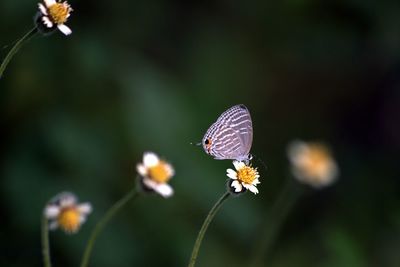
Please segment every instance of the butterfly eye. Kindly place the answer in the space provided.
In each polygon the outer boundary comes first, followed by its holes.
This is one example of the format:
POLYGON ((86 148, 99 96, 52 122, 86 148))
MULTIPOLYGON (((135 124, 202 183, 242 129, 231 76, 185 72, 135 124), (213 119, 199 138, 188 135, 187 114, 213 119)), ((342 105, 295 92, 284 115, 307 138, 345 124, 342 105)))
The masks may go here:
POLYGON ((212 139, 208 138, 204 141, 204 143, 208 149, 211 145, 211 140, 212 139))

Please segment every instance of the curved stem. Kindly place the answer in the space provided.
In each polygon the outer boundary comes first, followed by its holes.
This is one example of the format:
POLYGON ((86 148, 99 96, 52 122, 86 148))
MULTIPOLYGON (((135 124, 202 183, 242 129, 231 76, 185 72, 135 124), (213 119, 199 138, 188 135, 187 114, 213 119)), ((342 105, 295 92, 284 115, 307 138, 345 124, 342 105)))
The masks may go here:
POLYGON ((82 267, 86 267, 88 264, 93 247, 96 240, 98 236, 103 229, 112 217, 129 201, 132 200, 138 196, 138 191, 137 193, 136 188, 131 189, 127 194, 114 204, 98 222, 94 228, 87 243, 83 256, 82 261, 80 266, 82 267))
POLYGON ((44 266, 47 267, 51 267, 50 253, 49 242, 49 238, 48 221, 46 217, 44 216, 42 216, 42 226, 41 233, 42 247, 42 251, 44 266))
POLYGON ((293 188, 293 178, 289 178, 288 180, 279 194, 271 209, 269 217, 268 216, 269 221, 264 223, 265 227, 263 232, 260 235, 261 239, 259 241, 257 246, 254 250, 253 257, 251 257, 252 263, 248 266, 263 266, 262 261, 267 256, 279 233, 282 225, 288 215, 296 202, 301 195, 301 191, 297 188, 293 188))
POLYGON ((14 55, 16 54, 23 44, 23 43, 27 41, 34 36, 37 32, 37 28, 35 27, 29 31, 22 37, 18 40, 8 53, 1 64, 0 69, 0 79, 1 79, 6 68, 8 64, 11 60, 14 55))
POLYGON ((197 236, 192 252, 189 264, 188 266, 190 267, 194 267, 201 244, 206 231, 209 225, 217 212, 224 202, 231 194, 227 191, 214 205, 208 214, 197 236))

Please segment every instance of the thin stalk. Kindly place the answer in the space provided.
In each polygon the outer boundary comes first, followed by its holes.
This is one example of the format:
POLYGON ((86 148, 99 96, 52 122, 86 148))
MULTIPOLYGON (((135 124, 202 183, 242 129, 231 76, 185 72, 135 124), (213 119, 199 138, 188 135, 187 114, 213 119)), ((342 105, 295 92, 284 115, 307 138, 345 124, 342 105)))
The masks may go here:
POLYGON ((0 69, 0 79, 1 79, 6 68, 8 64, 11 60, 12 58, 18 51, 22 46, 24 42, 26 42, 34 36, 37 32, 37 28, 35 27, 29 31, 22 37, 18 40, 8 53, 1 64, 0 69))
POLYGON ((209 225, 219 209, 227 198, 231 195, 229 192, 226 192, 214 205, 208 214, 197 236, 192 252, 190 260, 188 267, 194 267, 203 238, 206 232, 209 225))
POLYGON ((96 240, 101 231, 102 231, 107 224, 114 215, 131 200, 135 199, 138 195, 138 191, 134 187, 132 190, 127 193, 127 194, 114 204, 98 222, 95 226, 91 234, 86 246, 83 256, 82 261, 80 266, 82 267, 86 267, 88 264, 93 247, 96 240))
POLYGON ((273 205, 270 212, 266 222, 264 223, 265 227, 263 231, 260 235, 261 238, 258 243, 255 249, 252 257, 250 258, 252 262, 249 266, 263 266, 263 261, 268 255, 280 231, 282 225, 292 209, 294 205, 300 196, 302 191, 299 190, 299 188, 294 188, 294 183, 293 178, 289 178, 280 193, 273 205))
POLYGON ((42 216, 41 238, 42 242, 42 251, 44 266, 47 267, 51 267, 50 253, 49 238, 48 220, 47 219, 45 216, 42 216))

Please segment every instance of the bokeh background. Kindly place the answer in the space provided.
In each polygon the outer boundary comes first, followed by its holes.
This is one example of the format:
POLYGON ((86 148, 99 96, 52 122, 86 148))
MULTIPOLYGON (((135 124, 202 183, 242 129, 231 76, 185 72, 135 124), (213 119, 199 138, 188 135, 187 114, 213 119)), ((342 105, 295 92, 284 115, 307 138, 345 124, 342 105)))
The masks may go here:
MULTIPOLYGON (((1 129, 0 266, 41 266, 40 219, 44 204, 59 191, 74 191, 81 199, 92 203, 94 210, 78 234, 69 236, 59 231, 50 233, 54 266, 77 266, 91 229, 108 208, 134 185, 135 166, 146 150, 155 151, 175 165, 176 173, 172 183, 175 190, 174 197, 166 200, 156 196, 141 197, 127 206, 109 225, 99 238, 92 255, 91 266, 183 266, 187 264, 195 237, 207 212, 225 189, 225 169, 231 166, 230 161, 216 161, 204 153, 202 148, 189 144, 199 142, 210 124, 228 107, 242 102, 251 110, 254 127, 253 153, 267 165, 266 170, 259 161, 254 161, 262 175, 259 195, 246 194, 227 202, 212 223, 202 245, 197 266, 247 266, 272 205, 290 174, 286 151, 287 144, 294 139, 319 140, 329 144, 340 167, 340 178, 334 186, 318 191, 310 191, 297 201, 284 223, 263 266, 400 266, 400 184, 399 179, 400 123, 400 2, 388 0, 319 1, 315 0, 255 1, 222 0, 208 1, 151 0, 147 1, 69 1, 75 10, 67 23, 74 32, 68 38, 58 32, 48 37, 37 36, 24 46, 14 58, 0 81, 1 129)), ((38 2, 29 0, 0 0, 0 51, 2 59, 14 42, 32 27, 32 20, 38 2)))

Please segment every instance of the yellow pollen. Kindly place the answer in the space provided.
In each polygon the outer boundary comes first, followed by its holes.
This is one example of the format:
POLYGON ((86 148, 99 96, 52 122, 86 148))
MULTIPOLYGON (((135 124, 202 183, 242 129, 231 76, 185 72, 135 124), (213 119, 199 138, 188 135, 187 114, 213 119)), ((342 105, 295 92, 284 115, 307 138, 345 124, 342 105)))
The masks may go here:
POLYGON ((149 177, 156 182, 161 183, 166 183, 171 177, 171 172, 168 166, 168 163, 161 161, 160 160, 158 164, 154 166, 149 168, 149 177))
POLYGON ((256 179, 256 175, 258 174, 257 170, 249 166, 245 166, 238 170, 237 171, 237 177, 239 181, 244 183, 247 184, 252 184, 255 179, 256 179))
POLYGON ((62 24, 66 22, 71 9, 69 5, 64 3, 55 3, 47 8, 52 21, 57 24, 62 24))
POLYGON ((65 232, 72 233, 76 232, 79 229, 80 225, 80 214, 76 207, 69 207, 71 208, 66 208, 62 210, 57 219, 59 225, 65 232))

